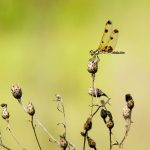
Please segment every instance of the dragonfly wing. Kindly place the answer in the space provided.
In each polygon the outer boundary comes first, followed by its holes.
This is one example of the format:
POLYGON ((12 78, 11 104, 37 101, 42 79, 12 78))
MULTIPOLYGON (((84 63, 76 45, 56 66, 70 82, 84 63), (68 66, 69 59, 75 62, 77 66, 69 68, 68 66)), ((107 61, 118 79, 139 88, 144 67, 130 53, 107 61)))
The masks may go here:
POLYGON ((110 52, 114 51, 115 47, 117 43, 119 31, 116 29, 114 29, 111 34, 109 38, 108 42, 104 49, 106 50, 103 50, 109 53, 112 53, 110 52))
POLYGON ((112 23, 109 19, 106 23, 104 31, 100 44, 98 48, 100 51, 103 51, 106 45, 108 44, 109 38, 111 34, 113 29, 112 23))

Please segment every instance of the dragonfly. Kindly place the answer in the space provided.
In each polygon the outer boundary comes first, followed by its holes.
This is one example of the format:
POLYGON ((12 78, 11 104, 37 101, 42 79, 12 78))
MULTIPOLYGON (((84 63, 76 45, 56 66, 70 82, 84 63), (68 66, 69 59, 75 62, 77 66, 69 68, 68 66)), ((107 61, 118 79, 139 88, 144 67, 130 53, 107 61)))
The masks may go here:
POLYGON ((113 29, 113 26, 111 21, 109 20, 108 20, 105 25, 104 33, 103 33, 98 49, 94 50, 91 50, 90 53, 93 57, 93 55, 103 54, 107 54, 118 53, 114 51, 115 47, 117 43, 119 31, 118 29, 113 29))

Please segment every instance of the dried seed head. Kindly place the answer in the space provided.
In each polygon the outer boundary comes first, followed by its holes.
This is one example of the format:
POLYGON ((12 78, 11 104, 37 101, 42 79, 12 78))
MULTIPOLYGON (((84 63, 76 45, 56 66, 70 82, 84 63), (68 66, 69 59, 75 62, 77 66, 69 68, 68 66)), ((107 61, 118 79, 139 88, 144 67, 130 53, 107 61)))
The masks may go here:
POLYGON ((60 136, 60 147, 64 149, 66 149, 68 145, 68 143, 64 136, 60 136))
POLYGON ((95 57, 91 58, 88 62, 88 66, 87 64, 88 69, 87 69, 89 73, 95 74, 97 72, 98 68, 98 63, 99 59, 98 61, 97 57, 95 57))
POLYGON ((61 101, 62 99, 62 97, 57 93, 55 94, 56 100, 57 101, 61 101))
POLYGON ((87 119, 87 120, 84 124, 84 129, 85 131, 89 131, 92 127, 92 118, 90 117, 88 118, 87 119))
POLYGON ((110 111, 107 111, 107 114, 110 120, 114 119, 113 118, 112 115, 110 111))
POLYGON ((99 89, 98 88, 94 88, 90 87, 89 90, 88 94, 94 97, 99 97, 104 96, 109 97, 99 89))
POLYGON ((9 117, 9 112, 7 111, 7 107, 3 107, 2 114, 3 119, 7 119, 8 121, 9 117))
POLYGON ((11 89, 11 92, 15 99, 16 98, 18 100, 20 100, 22 96, 22 92, 21 88, 17 85, 13 85, 11 89))
POLYGON ((106 122, 106 126, 111 130, 114 126, 114 123, 112 119, 110 119, 106 122))
POLYGON ((127 103, 129 101, 132 100, 132 96, 130 94, 126 94, 125 97, 127 103))
POLYGON ((83 132, 80 132, 81 136, 85 137, 86 133, 85 135, 85 132, 81 131, 83 132))
POLYGON ((1 105, 2 108, 5 107, 7 108, 7 104, 3 103, 1 105))
POLYGON ((125 106, 123 109, 123 116, 125 120, 128 119, 130 119, 131 115, 131 110, 127 107, 129 106, 125 106))
POLYGON ((96 146, 96 142, 88 136, 87 138, 88 144, 90 148, 94 148, 95 150, 96 146))
POLYGON ((32 116, 35 114, 35 109, 32 103, 30 101, 27 106, 27 113, 32 116))
POLYGON ((134 106, 134 101, 133 100, 129 100, 127 103, 127 106, 131 111, 134 106))
POLYGON ((105 120, 107 116, 107 110, 106 110, 102 108, 100 114, 106 124, 106 120, 105 120))

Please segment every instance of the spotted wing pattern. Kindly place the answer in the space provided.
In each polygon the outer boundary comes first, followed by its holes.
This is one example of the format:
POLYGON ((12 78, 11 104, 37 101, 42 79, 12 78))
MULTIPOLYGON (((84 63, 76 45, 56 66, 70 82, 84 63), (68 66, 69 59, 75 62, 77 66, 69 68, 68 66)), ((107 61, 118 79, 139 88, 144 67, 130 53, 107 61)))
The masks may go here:
POLYGON ((102 51, 106 49, 105 48, 108 42, 113 29, 112 23, 109 19, 106 23, 103 35, 101 39, 100 45, 99 45, 98 49, 102 51))
POLYGON ((105 28, 100 44, 98 48, 99 53, 112 53, 114 50, 117 43, 118 37, 118 33, 120 32, 116 29, 113 30, 112 22, 109 20, 108 20, 105 26, 105 28))

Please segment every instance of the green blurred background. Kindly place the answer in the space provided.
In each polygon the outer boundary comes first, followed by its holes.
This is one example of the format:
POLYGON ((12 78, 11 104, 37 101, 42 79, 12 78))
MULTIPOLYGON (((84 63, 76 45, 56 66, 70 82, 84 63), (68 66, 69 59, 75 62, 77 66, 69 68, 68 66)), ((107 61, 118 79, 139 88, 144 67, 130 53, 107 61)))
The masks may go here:
MULTIPOLYGON (((149 58, 150 54, 150 46, 149 42, 150 28, 150 4, 149 0, 125 0, 116 0, 112 1, 106 0, 96 0, 92 1, 82 0, 28 0, 24 1, 16 0, 0 0, 0 95, 0 102, 7 102, 10 115, 10 124, 16 136, 22 145, 29 150, 34 150, 38 149, 29 121, 30 117, 25 114, 17 102, 11 95, 10 88, 12 84, 17 83, 23 88, 23 100, 26 106, 29 101, 32 101, 36 109, 36 113, 38 117, 53 135, 58 139, 64 128, 55 124, 63 120, 62 116, 56 109, 56 103, 53 102, 54 94, 58 92, 62 95, 65 104, 67 124, 67 132, 69 140, 76 144, 78 150, 82 150, 83 138, 79 135, 85 121, 90 112, 89 106, 91 99, 87 93, 88 89, 91 85, 91 80, 90 75, 87 71, 87 62, 90 57, 89 50, 97 48, 103 32, 105 22, 109 19, 113 20, 114 27, 118 28, 120 32, 116 50, 121 51, 125 51, 127 55, 109 55, 101 56, 100 66, 96 78, 96 86, 108 94, 112 99, 110 109, 113 113, 115 124, 113 131, 120 140, 124 132, 124 120, 122 116, 122 109, 125 104, 124 97, 125 93, 131 93, 135 101, 135 108, 133 111, 133 122, 132 127, 124 146, 125 150, 133 150, 150 149, 150 144, 149 140, 150 136, 149 128, 150 124, 149 110, 150 100, 149 92, 150 84, 150 62, 149 58)), ((98 149, 109 149, 109 138, 107 129, 98 114, 94 120, 93 129, 89 135, 96 140, 98 149)), ((4 144, 16 150, 20 149, 6 129, 7 123, 1 118, 0 128, 4 144)), ((37 126, 36 128, 42 148, 45 150, 51 149, 52 150, 58 149, 56 145, 49 142, 46 134, 37 126)))

